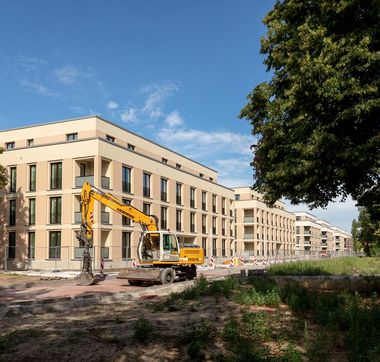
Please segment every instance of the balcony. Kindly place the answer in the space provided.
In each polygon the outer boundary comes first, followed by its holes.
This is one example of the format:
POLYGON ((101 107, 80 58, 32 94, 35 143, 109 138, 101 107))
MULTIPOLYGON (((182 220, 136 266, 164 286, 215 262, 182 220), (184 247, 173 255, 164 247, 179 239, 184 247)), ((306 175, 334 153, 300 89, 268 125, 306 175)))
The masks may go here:
POLYGON ((75 177, 75 187, 78 188, 82 188, 82 187, 85 181, 91 184, 92 186, 94 183, 94 175, 90 175, 86 176, 79 176, 75 177))
POLYGON ((304 230, 304 233, 302 234, 307 235, 311 235, 311 231, 309 230, 304 230))
POLYGON ((248 217, 244 217, 244 220, 243 218, 244 223, 253 223, 254 221, 254 217, 252 216, 246 216, 248 217))
POLYGON ((243 239, 252 239, 250 240, 254 239, 254 234, 252 233, 246 233, 243 235, 243 239))
POLYGON ((101 187, 104 188, 109 189, 110 187, 110 178, 105 176, 101 176, 101 187))
POLYGON ((311 241, 309 240, 304 240, 304 243, 302 244, 307 245, 311 245, 311 241))
POLYGON ((101 223, 104 224, 110 224, 110 214, 111 213, 102 211, 101 214, 101 223))

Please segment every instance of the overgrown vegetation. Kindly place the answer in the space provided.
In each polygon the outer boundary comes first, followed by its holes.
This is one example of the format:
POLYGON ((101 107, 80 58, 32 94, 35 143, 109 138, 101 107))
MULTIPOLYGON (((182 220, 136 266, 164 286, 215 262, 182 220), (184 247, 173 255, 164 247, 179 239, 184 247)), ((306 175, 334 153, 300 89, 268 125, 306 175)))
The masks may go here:
POLYGON ((268 271, 269 275, 342 275, 357 275, 355 274, 367 275, 380 274, 380 258, 378 257, 371 258, 349 257, 341 257, 339 258, 328 259, 313 261, 298 261, 280 264, 271 265, 268 271))

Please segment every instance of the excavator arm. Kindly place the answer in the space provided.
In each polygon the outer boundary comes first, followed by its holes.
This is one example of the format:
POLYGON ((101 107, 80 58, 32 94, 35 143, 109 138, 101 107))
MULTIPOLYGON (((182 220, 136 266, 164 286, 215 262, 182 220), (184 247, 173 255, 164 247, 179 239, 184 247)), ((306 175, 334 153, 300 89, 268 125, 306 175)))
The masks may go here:
POLYGON ((95 281, 92 273, 91 262, 91 258, 89 250, 92 244, 94 217, 94 208, 95 200, 135 222, 139 223, 144 231, 158 231, 158 220, 156 216, 152 215, 148 215, 142 212, 131 205, 126 205, 109 193, 105 193, 87 182, 85 182, 82 187, 81 198, 81 230, 76 234, 77 239, 83 242, 85 247, 83 255, 83 261, 80 285, 87 285, 94 284, 95 281))

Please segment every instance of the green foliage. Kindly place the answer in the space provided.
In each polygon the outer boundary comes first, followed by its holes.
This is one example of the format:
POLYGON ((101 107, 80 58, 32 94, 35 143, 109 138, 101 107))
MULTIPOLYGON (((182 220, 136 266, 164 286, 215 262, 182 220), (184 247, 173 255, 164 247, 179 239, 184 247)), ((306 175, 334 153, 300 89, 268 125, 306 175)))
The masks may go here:
POLYGON ((134 338, 141 342, 148 342, 150 338, 150 336, 152 332, 152 326, 151 322, 144 317, 140 317, 136 322, 134 326, 134 338))
POLYGON ((354 219, 352 222, 351 235, 352 235, 353 243, 353 247, 355 251, 359 251, 360 249, 360 244, 358 238, 358 221, 354 219))
POLYGON ((254 187, 265 195, 266 201, 271 204, 284 196, 294 203, 306 202, 312 207, 325 206, 336 197, 351 195, 363 206, 380 205, 379 173, 380 165, 380 140, 379 127, 380 101, 379 97, 380 39, 380 2, 376 0, 309 0, 279 0, 263 20, 268 29, 267 35, 262 39, 261 52, 266 56, 265 63, 273 74, 271 80, 257 85, 248 97, 248 104, 241 110, 240 117, 251 120, 253 134, 258 138, 254 147, 254 158, 252 163, 255 175, 254 187))
POLYGON ((342 258, 337 258, 314 261, 298 261, 280 264, 271 265, 267 272, 270 275, 350 275, 359 273, 363 275, 367 275, 380 274, 380 258, 371 258, 349 257, 340 257, 342 258))
MULTIPOLYGON (((5 187, 7 183, 6 172, 6 168, 0 164, 0 190, 5 187)), ((3 148, 0 147, 0 156, 3 152, 3 148)))
POLYGON ((254 287, 250 289, 243 289, 238 292, 234 297, 234 301, 240 304, 247 305, 253 305, 264 306, 277 307, 281 302, 279 294, 276 290, 272 290, 265 292, 257 292, 254 287))
POLYGON ((367 256, 371 256, 375 254, 375 250, 376 246, 380 243, 380 234, 377 233, 380 227, 380 219, 374 222, 371 217, 371 215, 367 209, 363 207, 359 207, 358 229, 359 227, 358 236, 358 240, 362 246, 364 252, 367 256))
POLYGON ((212 341, 214 337, 215 328, 212 323, 205 319, 201 319, 200 322, 191 326, 190 327, 186 326, 182 335, 179 339, 179 344, 188 344, 187 352, 190 358, 197 360, 201 360, 203 356, 202 349, 208 345, 212 341))

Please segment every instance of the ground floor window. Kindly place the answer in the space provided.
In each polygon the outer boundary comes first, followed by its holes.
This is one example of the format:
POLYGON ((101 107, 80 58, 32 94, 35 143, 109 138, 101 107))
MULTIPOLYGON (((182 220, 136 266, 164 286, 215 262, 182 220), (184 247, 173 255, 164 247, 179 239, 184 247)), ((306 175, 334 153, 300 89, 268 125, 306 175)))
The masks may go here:
POLYGON ((212 255, 215 256, 217 255, 217 250, 216 246, 217 240, 218 239, 214 238, 212 240, 212 255))
POLYGON ((8 258, 10 259, 14 259, 16 255, 16 233, 14 232, 9 232, 9 236, 8 253, 8 258))
POLYGON ((131 233, 129 232, 123 232, 122 235, 122 258, 124 259, 131 258, 131 233))
POLYGON ((35 259, 35 232, 29 232, 28 235, 28 258, 31 259, 35 259))
POLYGON ((50 231, 49 234, 49 259, 59 259, 61 256, 61 232, 59 231, 50 231))
POLYGON ((224 239, 222 239, 222 256, 226 256, 226 251, 225 246, 226 240, 224 239))

